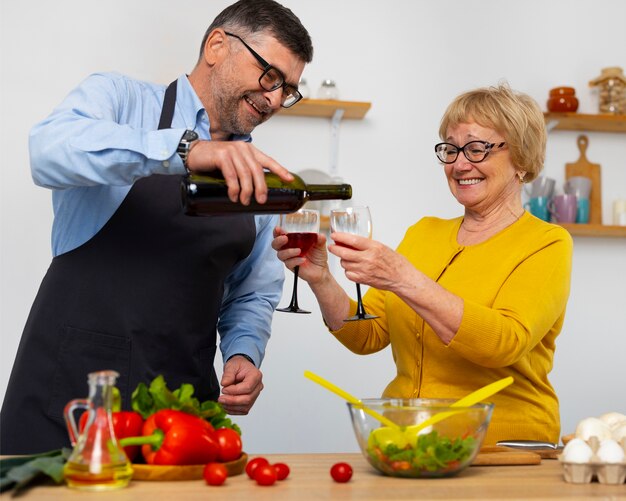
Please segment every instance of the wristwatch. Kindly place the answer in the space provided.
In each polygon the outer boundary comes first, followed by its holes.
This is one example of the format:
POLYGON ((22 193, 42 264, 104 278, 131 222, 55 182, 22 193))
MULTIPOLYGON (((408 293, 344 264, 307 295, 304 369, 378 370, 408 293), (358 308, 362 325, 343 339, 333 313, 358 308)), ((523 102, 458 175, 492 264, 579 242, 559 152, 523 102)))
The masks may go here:
POLYGON ((176 150, 182 161, 184 166, 187 167, 187 158, 190 151, 193 143, 198 140, 198 135, 195 131, 191 130, 186 130, 183 135, 176 150))

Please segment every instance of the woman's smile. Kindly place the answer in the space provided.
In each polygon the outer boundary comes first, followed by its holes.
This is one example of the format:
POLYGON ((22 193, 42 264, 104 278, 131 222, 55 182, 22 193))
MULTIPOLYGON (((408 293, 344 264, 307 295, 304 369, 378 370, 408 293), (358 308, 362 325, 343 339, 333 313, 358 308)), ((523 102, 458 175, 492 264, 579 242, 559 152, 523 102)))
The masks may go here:
POLYGON ((485 179, 483 178, 466 178, 462 179, 457 179, 457 183, 462 186, 473 185, 480 183, 485 179))

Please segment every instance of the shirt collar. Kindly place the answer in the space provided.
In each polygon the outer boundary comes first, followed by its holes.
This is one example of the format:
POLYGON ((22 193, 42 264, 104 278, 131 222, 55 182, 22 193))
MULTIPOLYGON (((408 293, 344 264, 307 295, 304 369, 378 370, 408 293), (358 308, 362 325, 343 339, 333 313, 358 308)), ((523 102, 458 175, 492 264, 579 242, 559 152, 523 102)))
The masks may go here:
MULTIPOLYGON (((178 78, 177 95, 177 107, 180 111, 180 118, 184 119, 184 124, 180 124, 187 129, 195 130, 201 138, 207 139, 211 139, 210 132, 210 124, 208 115, 201 101, 189 81, 187 75, 183 74, 178 78)), ((235 140, 251 141, 251 134, 245 134, 243 135, 232 135, 230 139, 235 140)))

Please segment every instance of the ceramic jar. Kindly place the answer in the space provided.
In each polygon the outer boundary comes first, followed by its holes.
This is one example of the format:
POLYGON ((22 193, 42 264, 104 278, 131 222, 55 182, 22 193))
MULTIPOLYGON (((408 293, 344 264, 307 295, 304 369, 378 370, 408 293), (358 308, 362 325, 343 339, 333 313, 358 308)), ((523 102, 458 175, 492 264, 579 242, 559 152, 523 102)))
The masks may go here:
POLYGON ((600 76, 589 82, 590 87, 595 88, 599 93, 599 112, 607 114, 622 114, 626 113, 626 78, 621 67, 610 67, 603 68, 600 76))
POLYGON ((549 94, 549 98, 547 102, 547 109, 551 112, 576 112, 578 108, 579 102, 575 94, 575 89, 571 87, 558 87, 550 90, 549 94))
POLYGON ((323 80, 317 93, 317 98, 325 100, 335 100, 339 98, 338 90, 336 84, 333 80, 327 79, 323 80))

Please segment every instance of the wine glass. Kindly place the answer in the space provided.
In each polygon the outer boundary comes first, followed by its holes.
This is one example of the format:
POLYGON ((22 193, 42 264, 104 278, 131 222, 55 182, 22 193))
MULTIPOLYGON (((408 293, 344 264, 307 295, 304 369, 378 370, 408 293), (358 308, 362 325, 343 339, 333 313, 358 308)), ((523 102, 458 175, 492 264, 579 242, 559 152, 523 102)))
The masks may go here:
MULTIPOLYGON (((310 209, 301 209, 296 212, 288 214, 282 214, 280 218, 280 227, 286 234, 288 241, 283 247, 284 249, 291 248, 300 248, 300 257, 304 256, 317 241, 320 224, 320 216, 319 211, 310 209)), ((311 312, 299 308, 297 297, 297 286, 298 282, 299 266, 294 267, 294 279, 292 297, 289 305, 284 308, 278 308, 277 311, 295 313, 309 314, 311 312)))
MULTIPOLYGON (((332 232, 340 232, 349 233, 369 238, 372 238, 372 221, 369 207, 364 206, 362 207, 350 207, 339 209, 333 209, 330 213, 330 224, 332 232)), ((367 320, 379 317, 367 314, 363 306, 361 293, 360 284, 356 282, 357 296, 357 311, 355 316, 345 319, 345 321, 367 320)))

